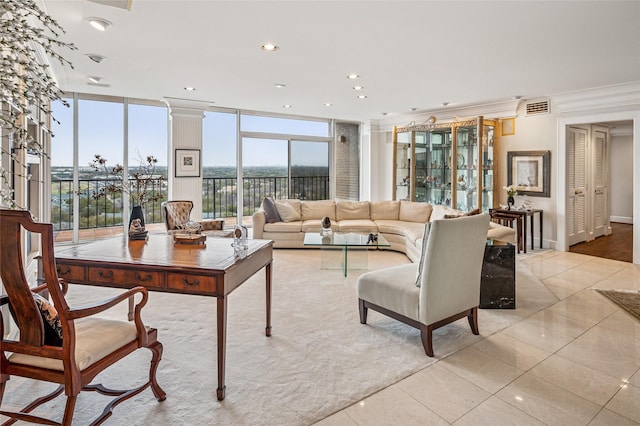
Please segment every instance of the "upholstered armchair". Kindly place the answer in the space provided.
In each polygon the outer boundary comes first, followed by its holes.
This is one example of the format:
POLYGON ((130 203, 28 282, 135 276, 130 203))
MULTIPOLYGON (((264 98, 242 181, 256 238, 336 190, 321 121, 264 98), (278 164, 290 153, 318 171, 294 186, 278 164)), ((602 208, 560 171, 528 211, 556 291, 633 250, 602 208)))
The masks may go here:
POLYGON ((423 346, 428 357, 434 356, 432 341, 432 331, 459 319, 467 317, 473 334, 478 334, 477 311, 480 299, 481 272, 489 222, 489 214, 482 214, 450 219, 442 219, 426 224, 421 259, 417 263, 392 267, 366 273, 357 280, 357 290, 359 301, 360 322, 366 325, 369 308, 419 329, 423 346))
MULTIPOLYGON (((77 307, 69 306, 65 298, 68 286, 64 280, 58 279, 54 251, 52 224, 33 222, 29 211, 0 209, 0 276, 6 294, 0 296, 0 352, 0 405, 11 376, 59 384, 55 389, 46 395, 33 395, 34 400, 20 410, 9 404, 0 410, 0 415, 10 417, 4 424, 11 424, 18 420, 33 423, 71 426, 78 394, 82 391, 93 391, 112 397, 105 408, 91 424, 100 424, 111 415, 113 408, 125 400, 136 397, 134 404, 144 403, 145 398, 137 395, 149 387, 158 401, 164 401, 166 394, 156 381, 156 373, 164 348, 157 338, 157 330, 144 324, 141 317, 142 310, 149 298, 145 287, 134 287, 106 300, 77 307), (148 365, 148 378, 142 378, 143 384, 128 390, 114 390, 93 382, 94 378, 116 362, 137 362, 140 369, 144 368, 141 359, 126 357, 141 348, 151 350, 151 359, 148 365), (32 275, 23 258, 23 251, 26 241, 40 241, 41 253, 40 261, 42 275, 45 282, 31 288, 27 277, 32 275), (61 423, 45 417, 33 410, 64 393, 67 398, 61 423), (131 300, 135 303, 134 316, 131 321, 106 318, 98 315, 118 304, 131 300), (9 322, 9 315, 14 322, 6 334, 4 324, 9 322)), ((56 411, 46 407, 38 411, 56 418, 61 416, 56 411)), ((136 410, 132 404, 128 410, 136 410)))
POLYGON ((167 231, 169 234, 180 233, 191 231, 197 232, 208 231, 218 231, 216 232, 207 232, 215 235, 220 234, 219 236, 227 236, 228 232, 224 231, 224 219, 207 219, 195 222, 191 221, 190 214, 193 208, 193 202, 188 200, 174 200, 161 203, 162 209, 167 231))

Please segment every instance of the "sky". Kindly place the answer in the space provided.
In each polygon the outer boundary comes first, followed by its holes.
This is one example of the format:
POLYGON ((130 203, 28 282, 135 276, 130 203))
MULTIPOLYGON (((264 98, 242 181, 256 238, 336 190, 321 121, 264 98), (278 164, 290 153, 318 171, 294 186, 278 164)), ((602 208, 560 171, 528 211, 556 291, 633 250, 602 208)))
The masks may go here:
MULTIPOLYGON (((89 100, 78 100, 79 166, 88 166, 97 153, 108 160, 108 165, 123 164, 124 104, 89 100)), ((167 108, 129 104, 129 165, 138 164, 138 158, 153 154, 158 160, 158 165, 167 166, 167 145, 168 135, 167 108)), ((201 155, 204 166, 236 166, 236 115, 229 113, 207 112, 203 124, 203 147, 201 155)), ((327 136, 329 132, 328 123, 246 115, 242 115, 242 131, 253 131, 320 136, 327 136)), ((73 156, 73 109, 64 107, 59 101, 53 104, 53 115, 61 124, 53 123, 52 128, 55 136, 52 141, 52 167, 72 166, 73 156)), ((287 166, 288 145, 286 139, 254 139, 245 138, 243 142, 243 166, 287 166)), ((292 165, 326 166, 328 162, 328 147, 326 143, 294 143, 292 150, 292 165)))

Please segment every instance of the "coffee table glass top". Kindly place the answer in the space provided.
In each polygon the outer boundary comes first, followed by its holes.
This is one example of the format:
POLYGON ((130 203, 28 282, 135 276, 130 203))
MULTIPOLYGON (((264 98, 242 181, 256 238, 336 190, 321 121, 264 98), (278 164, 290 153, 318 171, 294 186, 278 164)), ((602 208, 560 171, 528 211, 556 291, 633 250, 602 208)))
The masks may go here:
POLYGON ((321 235, 320 232, 306 232, 304 240, 304 245, 309 246, 314 246, 325 247, 329 246, 340 247, 390 247, 390 243, 380 234, 373 234, 377 237, 377 241, 369 242, 369 233, 358 233, 352 232, 348 233, 338 232, 333 232, 329 235, 321 235))

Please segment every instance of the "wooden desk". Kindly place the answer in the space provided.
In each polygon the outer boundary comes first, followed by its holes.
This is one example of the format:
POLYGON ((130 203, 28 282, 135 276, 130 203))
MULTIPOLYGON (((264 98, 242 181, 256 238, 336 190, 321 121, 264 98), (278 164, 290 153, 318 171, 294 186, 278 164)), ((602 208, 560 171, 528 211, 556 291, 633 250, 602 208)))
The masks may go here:
POLYGON ((130 241, 125 237, 112 238, 56 251, 56 258, 58 275, 71 283, 121 288, 144 286, 147 290, 217 297, 217 345, 218 377, 217 398, 222 401, 225 396, 225 374, 227 295, 264 267, 266 274, 266 336, 271 336, 271 290, 273 241, 267 240, 248 240, 249 247, 244 258, 235 254, 229 238, 208 238, 205 245, 192 245, 174 244, 172 236, 164 234, 151 234, 147 241, 130 241))
POLYGON ((527 223, 529 217, 530 219, 531 250, 534 250, 534 232, 533 215, 537 213, 539 216, 539 228, 540 248, 543 248, 543 210, 539 209, 523 210, 490 209, 490 214, 492 219, 499 219, 510 216, 517 218, 518 227, 517 231, 518 239, 518 252, 522 249, 526 254, 527 250, 527 223))

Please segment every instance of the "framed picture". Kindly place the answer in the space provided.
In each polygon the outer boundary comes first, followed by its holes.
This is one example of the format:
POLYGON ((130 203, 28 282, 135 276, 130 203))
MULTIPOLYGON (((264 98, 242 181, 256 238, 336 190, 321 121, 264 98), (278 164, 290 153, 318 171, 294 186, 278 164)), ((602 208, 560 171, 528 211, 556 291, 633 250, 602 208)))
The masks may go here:
POLYGON ((502 127, 502 136, 514 135, 515 133, 515 119, 513 118, 504 118, 506 119, 502 119, 501 123, 502 127))
POLYGON ((508 185, 513 185, 517 190, 519 195, 523 195, 545 197, 550 197, 550 151, 509 151, 507 154, 507 162, 508 166, 507 175, 508 185))
POLYGON ((175 149, 175 177, 200 177, 200 150, 186 149, 175 149))

